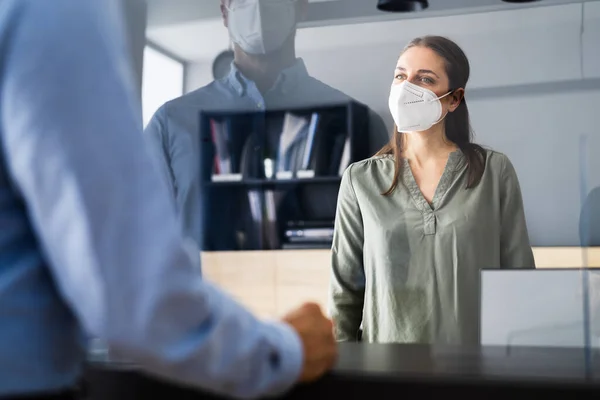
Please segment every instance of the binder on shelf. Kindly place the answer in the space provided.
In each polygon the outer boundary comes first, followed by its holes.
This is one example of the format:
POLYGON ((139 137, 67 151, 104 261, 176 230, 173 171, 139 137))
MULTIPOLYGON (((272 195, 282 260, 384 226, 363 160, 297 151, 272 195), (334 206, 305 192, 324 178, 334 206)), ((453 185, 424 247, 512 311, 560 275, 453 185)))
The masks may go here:
POLYGON ((306 144, 310 123, 305 117, 299 116, 286 111, 281 133, 279 137, 279 144, 277 154, 277 172, 288 172, 295 173, 304 156, 306 144))
POLYGON ((307 170, 309 169, 311 157, 313 153, 313 148, 314 140, 316 133, 320 117, 320 114, 316 112, 312 112, 311 118, 309 127, 307 135, 306 144, 304 150, 304 157, 302 163, 300 167, 303 170, 307 170))
MULTIPOLYGON (((237 121, 236 116, 227 115, 225 116, 209 118, 210 137, 214 148, 214 159, 212 171, 213 181, 233 181, 238 180, 242 173, 242 159, 246 142, 249 136, 247 132, 249 125, 244 117, 242 121, 237 121)), ((250 129, 254 128, 250 124, 250 129)))
POLYGON ((268 190, 264 192, 265 216, 263 225, 264 227, 264 234, 267 242, 266 249, 277 249, 280 247, 278 230, 277 225, 277 207, 281 197, 280 195, 272 190, 268 190))
POLYGON ((229 174, 232 172, 229 146, 229 132, 225 124, 214 119, 210 119, 212 141, 215 147, 214 166, 214 174, 229 174))
POLYGON ((351 159, 350 148, 350 139, 348 136, 345 141, 341 158, 339 165, 338 172, 338 176, 342 176, 343 174, 350 164, 351 159))
POLYGON ((255 246, 261 249, 263 248, 263 227, 262 222, 264 218, 262 195, 261 191, 257 190, 249 190, 247 195, 250 208, 251 215, 251 219, 249 236, 253 238, 255 242, 255 246))

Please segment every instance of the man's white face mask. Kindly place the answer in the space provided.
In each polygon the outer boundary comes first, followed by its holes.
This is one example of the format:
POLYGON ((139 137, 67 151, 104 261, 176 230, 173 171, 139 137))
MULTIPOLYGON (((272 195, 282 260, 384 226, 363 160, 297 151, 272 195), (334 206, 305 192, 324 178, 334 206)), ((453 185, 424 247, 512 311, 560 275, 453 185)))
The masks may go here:
POLYGON ((395 123, 399 132, 418 131, 425 131, 441 121, 446 116, 442 114, 442 107, 440 99, 453 92, 449 92, 440 97, 430 90, 411 83, 406 80, 401 83, 392 85, 389 98, 389 108, 395 123))
POLYGON ((228 10, 228 28, 232 41, 237 44, 248 54, 266 54, 278 50, 292 33, 296 25, 295 0, 232 0, 228 10))

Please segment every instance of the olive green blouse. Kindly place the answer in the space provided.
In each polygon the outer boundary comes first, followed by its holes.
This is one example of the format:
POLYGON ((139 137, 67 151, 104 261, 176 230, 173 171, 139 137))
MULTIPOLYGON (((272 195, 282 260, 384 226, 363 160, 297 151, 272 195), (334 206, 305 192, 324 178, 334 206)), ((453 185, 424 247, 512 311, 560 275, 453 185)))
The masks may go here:
POLYGON ((486 268, 536 268, 528 236, 521 192, 516 173, 509 159, 501 153, 488 151, 482 180, 475 187, 467 189, 467 162, 462 152, 456 151, 450 155, 431 204, 423 196, 405 159, 401 184, 389 197, 381 195, 391 184, 394 171, 394 159, 390 156, 377 156, 351 165, 343 175, 339 194, 332 253, 332 277, 330 287, 329 312, 334 321, 336 339, 340 341, 355 341, 362 323, 363 341, 450 344, 479 344, 479 290, 480 270, 486 268))

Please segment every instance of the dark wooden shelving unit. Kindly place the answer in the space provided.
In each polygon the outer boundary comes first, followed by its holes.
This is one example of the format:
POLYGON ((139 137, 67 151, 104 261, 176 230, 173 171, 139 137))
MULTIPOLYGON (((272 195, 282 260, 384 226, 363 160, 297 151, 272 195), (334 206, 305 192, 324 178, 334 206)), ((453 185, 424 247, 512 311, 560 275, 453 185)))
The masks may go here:
POLYGON ((322 235, 329 235, 332 230, 341 176, 348 164, 368 157, 368 140, 369 112, 365 105, 355 101, 310 108, 271 110, 258 112, 248 111, 202 112, 200 116, 201 137, 200 144, 200 184, 202 207, 202 251, 265 250, 288 248, 324 248, 328 245, 322 235))

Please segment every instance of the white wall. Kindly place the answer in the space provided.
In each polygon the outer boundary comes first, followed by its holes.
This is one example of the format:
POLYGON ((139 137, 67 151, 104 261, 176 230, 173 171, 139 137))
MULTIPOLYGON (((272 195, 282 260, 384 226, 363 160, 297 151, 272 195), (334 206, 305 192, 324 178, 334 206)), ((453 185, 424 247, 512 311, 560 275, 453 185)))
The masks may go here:
POLYGON ((209 62, 197 62, 193 63, 189 63, 186 68, 186 72, 185 81, 186 84, 185 91, 188 92, 204 86, 208 84, 213 81, 212 68, 212 64, 209 62))
POLYGON ((137 89, 141 96, 141 89, 143 65, 143 52, 146 40, 147 12, 147 6, 145 0, 122 0, 123 9, 129 42, 130 49, 132 56, 132 61, 136 79, 137 89))
MULTIPOLYGON (((577 245, 580 203, 579 136, 588 134, 589 178, 587 184, 590 188, 600 185, 600 158, 593 156, 600 148, 600 25, 600 1, 589 1, 584 4, 572 4, 465 15, 300 29, 297 39, 298 55, 304 59, 311 74, 321 80, 366 103, 383 117, 391 130, 392 123, 387 107, 387 97, 396 60, 403 46, 414 37, 427 34, 438 34, 448 36, 459 44, 470 59, 472 73, 466 96, 478 142, 508 154, 518 171, 524 195, 531 236, 534 245, 577 245)), ((211 82, 210 63, 190 65, 187 78, 189 90, 211 82)))
MULTIPOLYGON (((501 86, 554 82, 581 78, 580 48, 581 4, 571 4, 559 6, 423 19, 393 21, 347 26, 336 26, 301 30, 298 35, 299 52, 315 76, 366 102, 387 116, 387 94, 396 60, 403 46, 414 37, 427 34, 438 34, 450 37, 460 45, 470 58, 472 73, 469 89, 501 86), (309 50, 309 43, 318 41, 320 48, 317 52, 309 50), (348 40, 350 30, 352 38, 359 37, 360 41, 348 40)), ((587 26, 596 27, 595 38, 599 40, 600 19, 598 15, 600 2, 586 3, 587 26)), ((592 44, 594 32, 590 29, 587 33, 587 53, 596 52, 596 63, 600 63, 597 47, 592 44)), ((593 62, 594 58, 590 56, 587 71, 590 75, 595 71, 595 77, 600 77, 600 68, 594 68, 593 62)))
POLYGON ((142 84, 142 107, 143 125, 145 128, 151 118, 158 109, 165 103, 175 98, 180 97, 183 93, 185 68, 183 63, 170 57, 151 47, 147 46, 144 50, 144 70, 142 84))

